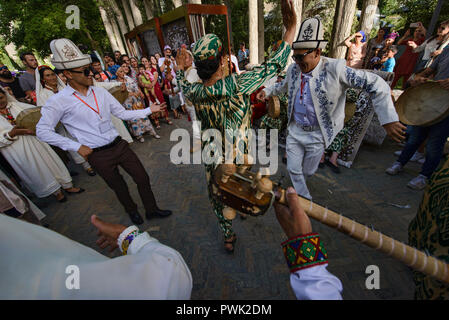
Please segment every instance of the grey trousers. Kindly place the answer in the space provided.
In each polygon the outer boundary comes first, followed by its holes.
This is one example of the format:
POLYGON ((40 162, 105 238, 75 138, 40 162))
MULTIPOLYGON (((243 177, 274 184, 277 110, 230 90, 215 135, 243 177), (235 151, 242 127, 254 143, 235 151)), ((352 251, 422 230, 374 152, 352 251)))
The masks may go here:
POLYGON ((286 143, 287 159, 287 167, 294 187, 297 193, 301 196, 308 199, 312 199, 312 198, 306 184, 306 179, 314 174, 317 169, 325 148, 325 144, 323 136, 320 129, 313 131, 304 131, 293 119, 288 128, 288 134, 286 143))

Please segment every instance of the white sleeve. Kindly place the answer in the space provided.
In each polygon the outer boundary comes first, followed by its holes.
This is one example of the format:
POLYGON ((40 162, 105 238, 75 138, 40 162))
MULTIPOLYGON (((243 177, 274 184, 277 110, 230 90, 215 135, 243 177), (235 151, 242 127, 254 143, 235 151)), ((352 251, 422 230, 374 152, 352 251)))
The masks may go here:
POLYGON ((372 100, 372 103, 381 125, 393 122, 400 121, 391 96, 391 89, 387 83, 379 76, 368 71, 354 69, 346 66, 343 59, 337 68, 337 73, 340 77, 340 81, 348 88, 363 89, 369 93, 372 100))
POLYGON ((146 117, 152 113, 150 108, 149 107, 141 110, 127 110, 109 93, 106 89, 105 92, 105 101, 109 104, 111 113, 118 118, 122 120, 132 120, 141 119, 146 117))
POLYGON ((63 150, 69 151, 73 151, 77 152, 82 145, 78 142, 60 135, 55 132, 55 128, 58 123, 62 117, 64 112, 62 108, 51 102, 53 100, 49 99, 46 103, 41 109, 41 117, 36 127, 36 135, 38 139, 51 145, 57 146, 63 150))
POLYGON ((277 82, 274 84, 262 90, 266 92, 265 93, 267 98, 271 96, 279 96, 279 95, 287 92, 288 86, 288 79, 290 78, 291 68, 290 66, 289 68, 286 75, 286 76, 281 82, 277 82))
POLYGON ((294 272, 290 276, 290 282, 293 290, 298 300, 342 300, 341 291, 342 293, 343 288, 340 280, 329 272, 326 270, 327 264, 323 265, 319 265, 294 272))

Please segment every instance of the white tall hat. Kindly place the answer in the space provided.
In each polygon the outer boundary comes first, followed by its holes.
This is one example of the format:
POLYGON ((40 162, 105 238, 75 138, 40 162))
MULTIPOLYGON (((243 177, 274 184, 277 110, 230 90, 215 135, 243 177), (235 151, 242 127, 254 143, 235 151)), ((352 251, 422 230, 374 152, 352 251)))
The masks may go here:
POLYGON ((297 39, 292 45, 293 49, 318 49, 316 48, 324 49, 328 42, 324 40, 324 27, 321 21, 317 18, 308 18, 302 22, 297 39))
POLYGON ((50 46, 53 56, 51 62, 56 68, 62 70, 76 68, 84 66, 92 62, 91 56, 87 54, 83 54, 79 48, 69 39, 62 38, 60 39, 56 39, 51 41, 50 46))

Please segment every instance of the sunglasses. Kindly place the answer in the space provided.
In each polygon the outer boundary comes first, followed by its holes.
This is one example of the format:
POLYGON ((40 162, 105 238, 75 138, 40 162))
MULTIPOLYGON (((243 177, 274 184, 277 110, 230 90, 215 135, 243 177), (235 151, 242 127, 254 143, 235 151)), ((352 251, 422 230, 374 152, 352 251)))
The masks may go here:
POLYGON ((78 71, 71 69, 70 70, 71 72, 85 74, 83 75, 87 77, 91 74, 92 70, 91 72, 90 68, 86 68, 82 71, 78 71))
POLYGON ((306 56, 314 51, 316 49, 312 49, 308 51, 303 54, 297 54, 292 56, 293 59, 297 62, 301 62, 304 58, 306 56))

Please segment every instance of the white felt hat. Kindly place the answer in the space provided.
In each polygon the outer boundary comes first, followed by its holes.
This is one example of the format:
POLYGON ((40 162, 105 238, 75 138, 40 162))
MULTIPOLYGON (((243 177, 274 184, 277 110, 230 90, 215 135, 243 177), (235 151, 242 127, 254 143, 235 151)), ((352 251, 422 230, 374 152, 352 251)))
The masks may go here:
POLYGON ((60 39, 56 39, 51 41, 50 46, 53 56, 51 62, 56 68, 62 70, 76 68, 84 66, 92 63, 91 56, 87 54, 83 54, 79 48, 69 39, 62 38, 60 39))
POLYGON ((328 42, 324 40, 324 27, 321 21, 317 18, 310 18, 303 21, 301 25, 297 39, 292 45, 293 49, 314 49, 318 48, 323 49, 325 48, 328 42))

